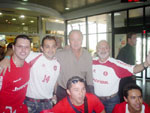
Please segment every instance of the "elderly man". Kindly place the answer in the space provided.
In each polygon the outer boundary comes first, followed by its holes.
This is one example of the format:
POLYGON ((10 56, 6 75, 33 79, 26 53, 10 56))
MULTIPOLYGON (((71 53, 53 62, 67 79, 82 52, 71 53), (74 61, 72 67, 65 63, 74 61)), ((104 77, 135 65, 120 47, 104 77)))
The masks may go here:
POLYGON ((100 101, 95 95, 88 93, 86 93, 85 82, 83 79, 77 76, 73 76, 75 77, 70 78, 67 83, 67 92, 69 96, 67 96, 67 97, 63 99, 50 110, 45 110, 39 113, 94 113, 92 112, 97 113, 105 113, 104 107, 102 103, 100 101))
POLYGON ((150 64, 150 52, 148 55, 146 62, 142 63, 143 64, 133 66, 125 63, 121 61, 110 57, 110 48, 107 42, 108 41, 103 40, 99 42, 97 46, 97 51, 98 57, 94 59, 93 60, 93 75, 94 89, 95 93, 100 99, 103 103, 105 107, 106 113, 111 113, 115 105, 115 104, 119 103, 118 89, 120 80, 120 78, 127 77, 139 72, 143 70, 149 66, 150 64))
POLYGON ((133 84, 129 83, 131 84, 126 85, 123 91, 124 97, 125 102, 123 102, 119 104, 117 104, 114 108, 112 113, 150 113, 150 109, 148 105, 147 104, 143 102, 142 91, 142 89, 138 86, 137 85, 132 83, 133 84))
POLYGON ((89 54, 87 50, 86 50, 81 47, 82 43, 83 37, 82 33, 78 30, 74 30, 69 33, 69 37, 70 47, 61 51, 59 51, 56 55, 61 66, 60 76, 59 77, 58 82, 57 93, 56 93, 58 101, 65 97, 67 95, 66 90, 66 84, 69 78, 71 78, 73 76, 78 75, 82 78, 85 79, 87 86, 87 91, 90 92, 94 92, 93 89, 94 89, 93 86, 92 69, 92 58, 90 54, 89 54))

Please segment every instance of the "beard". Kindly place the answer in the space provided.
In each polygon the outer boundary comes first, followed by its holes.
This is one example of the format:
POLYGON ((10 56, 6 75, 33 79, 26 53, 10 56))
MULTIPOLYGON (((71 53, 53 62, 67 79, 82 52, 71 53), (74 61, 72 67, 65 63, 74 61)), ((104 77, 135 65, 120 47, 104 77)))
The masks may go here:
POLYGON ((107 59, 105 58, 109 57, 109 52, 98 52, 98 56, 102 59, 107 59))

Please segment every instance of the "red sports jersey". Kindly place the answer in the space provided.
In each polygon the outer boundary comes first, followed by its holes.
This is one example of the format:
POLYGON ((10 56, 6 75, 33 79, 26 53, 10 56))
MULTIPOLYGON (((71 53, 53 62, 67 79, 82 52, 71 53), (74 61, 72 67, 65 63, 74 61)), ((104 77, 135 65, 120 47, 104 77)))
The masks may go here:
MULTIPOLYGON (((126 109, 126 105, 127 103, 126 102, 122 102, 122 103, 116 105, 114 108, 112 113, 126 113, 127 112, 126 109)), ((150 109, 148 105, 145 103, 143 103, 144 107, 143 111, 145 111, 140 113, 150 113, 150 109)))
POLYGON ((11 71, 9 72, 8 73, 8 69, 3 77, 2 73, 0 76, 0 113, 3 113, 1 112, 5 111, 5 113, 13 112, 18 113, 27 113, 26 108, 24 104, 23 106, 23 102, 25 98, 27 87, 29 79, 29 75, 30 67, 25 61, 24 64, 22 67, 16 67, 11 57, 10 63, 11 67, 11 71), (24 110, 21 109, 25 108, 24 110), (22 112, 23 111, 25 112, 22 112))
MULTIPOLYGON (((50 110, 45 110, 39 113, 50 113, 48 112, 57 113, 76 113, 69 103, 67 99, 67 97, 66 97, 57 104, 50 110)), ((93 109, 95 112, 96 113, 100 113, 104 110, 104 106, 96 96, 92 94, 87 93, 86 95, 87 99, 88 107, 88 112, 91 113, 92 113, 93 109)), ((84 113, 84 104, 80 106, 73 106, 78 110, 83 112, 81 113, 84 113)))

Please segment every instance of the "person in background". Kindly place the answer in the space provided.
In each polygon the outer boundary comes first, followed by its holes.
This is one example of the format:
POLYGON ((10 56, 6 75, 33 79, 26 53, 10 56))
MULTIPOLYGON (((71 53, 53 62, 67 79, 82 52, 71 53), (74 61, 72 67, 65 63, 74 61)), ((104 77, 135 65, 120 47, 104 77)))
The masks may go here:
MULTIPOLYGON (((131 65, 135 65, 136 61, 136 37, 137 39, 136 33, 131 32, 127 34, 127 42, 126 46, 125 46, 120 50, 118 55, 117 58, 118 59, 126 63, 131 65)), ((136 78, 134 74, 133 76, 122 78, 120 81, 119 88, 119 92, 120 102, 123 102, 124 101, 123 94, 123 89, 125 86, 126 85, 130 83, 132 83, 136 84, 136 78)))
POLYGON ((60 37, 56 37, 57 50, 59 50, 63 49, 62 44, 62 39, 60 37))
POLYGON ((14 52, 10 60, 11 69, 9 73, 8 68, 7 70, 5 74, 6 75, 0 74, 0 113, 28 113, 26 105, 23 104, 23 102, 25 98, 29 77, 30 65, 25 62, 25 58, 29 55, 30 51, 30 46, 31 42, 28 36, 24 35, 18 35, 15 39, 13 47, 13 50, 14 52))
POLYGON ((69 96, 66 97, 60 101, 50 110, 44 110, 41 112, 39 113, 51 113, 49 112, 54 113, 94 113, 92 112, 97 113, 105 113, 104 107, 102 103, 100 101, 95 95, 90 93, 86 93, 86 90, 85 83, 84 79, 81 78, 77 76, 74 76, 68 80, 67 85, 67 92, 69 96))
POLYGON ((110 57, 110 48, 108 42, 104 40, 101 40, 97 45, 97 51, 98 57, 94 58, 93 61, 93 75, 94 89, 95 93, 99 98, 101 100, 105 107, 106 113, 112 113, 112 111, 115 105, 119 103, 120 101, 118 94, 118 91, 120 79, 126 77, 131 76, 136 73, 140 72, 149 66, 150 66, 150 51, 145 62, 141 64, 137 65, 130 65, 125 63, 121 61, 110 57))
POLYGON ((57 57, 59 62, 61 66, 60 75, 58 79, 58 85, 56 94, 57 96, 58 101, 67 96, 66 87, 66 86, 68 79, 75 75, 78 75, 85 80, 87 85, 86 86, 88 92, 92 92, 94 93, 93 81, 92 74, 92 58, 89 52, 81 47, 82 45, 83 36, 81 32, 78 30, 72 30, 69 34, 69 40, 70 44, 69 48, 65 49, 62 50, 56 53, 56 57, 57 57))
POLYGON ((131 84, 131 83, 127 85, 124 88, 123 95, 124 93, 124 100, 126 101, 119 104, 117 104, 114 108, 112 113, 150 113, 150 109, 148 105, 145 103, 143 101, 142 89, 138 86, 135 84, 131 84))

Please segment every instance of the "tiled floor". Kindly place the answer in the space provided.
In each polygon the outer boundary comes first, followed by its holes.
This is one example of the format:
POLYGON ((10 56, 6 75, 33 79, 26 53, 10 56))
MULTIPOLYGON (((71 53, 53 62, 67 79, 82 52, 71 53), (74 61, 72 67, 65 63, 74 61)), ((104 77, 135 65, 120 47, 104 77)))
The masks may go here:
POLYGON ((145 102, 150 105, 150 80, 148 80, 144 81, 139 79, 137 80, 136 81, 137 85, 139 85, 142 89, 143 93, 143 97, 144 101, 145 102))

